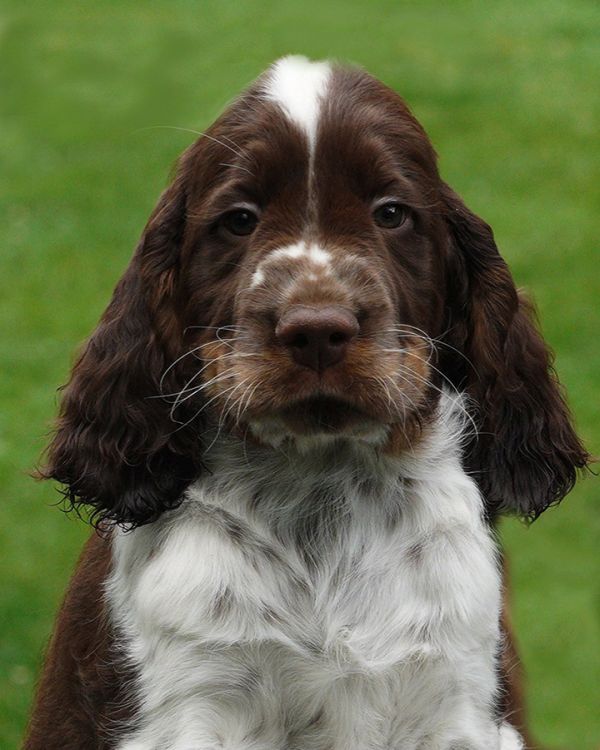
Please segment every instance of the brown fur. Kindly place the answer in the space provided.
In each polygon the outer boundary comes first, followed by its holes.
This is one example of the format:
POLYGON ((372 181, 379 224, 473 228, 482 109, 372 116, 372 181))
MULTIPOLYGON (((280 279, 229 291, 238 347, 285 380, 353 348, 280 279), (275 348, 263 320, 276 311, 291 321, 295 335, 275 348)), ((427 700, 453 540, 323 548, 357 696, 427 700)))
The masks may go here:
POLYGON ((53 636, 48 647, 43 671, 38 684, 33 710, 23 750, 108 750, 114 746, 112 738, 121 726, 131 721, 133 713, 133 696, 130 688, 133 678, 116 644, 103 598, 103 586, 110 569, 110 540, 95 532, 84 548, 75 574, 68 589, 56 622, 53 636))
POLYGON ((504 646, 501 656, 500 666, 501 674, 501 712, 521 734, 525 742, 526 750, 536 750, 541 747, 535 740, 531 731, 527 708, 525 679, 523 666, 519 654, 518 643, 512 620, 512 614, 510 571, 506 556, 503 556, 503 602, 501 622, 501 626, 504 637, 504 646))

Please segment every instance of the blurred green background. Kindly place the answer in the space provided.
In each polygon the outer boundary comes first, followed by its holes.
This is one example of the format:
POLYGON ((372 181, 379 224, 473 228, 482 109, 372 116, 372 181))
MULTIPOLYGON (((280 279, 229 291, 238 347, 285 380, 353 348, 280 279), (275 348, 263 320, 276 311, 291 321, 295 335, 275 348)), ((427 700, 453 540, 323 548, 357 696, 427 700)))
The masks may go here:
MULTIPOLYGON (((38 485, 26 475, 38 457, 56 406, 56 387, 65 381, 74 348, 93 328, 179 152, 194 138, 190 133, 156 126, 203 129, 238 91, 280 55, 296 51, 317 58, 334 57, 359 63, 403 94, 429 132, 441 158, 441 173, 492 226, 518 282, 534 294, 581 432, 592 451, 600 451, 600 347, 600 252, 600 4, 595 0, 492 2, 325 2, 321 0, 94 2, 4 2, 0 9, 0 205, 3 239, 0 248, 0 541, 0 748, 18 747, 52 618, 88 528, 52 506, 58 497, 50 484, 38 485)), ((516 622, 528 675, 528 692, 534 729, 545 742, 573 750, 595 750, 600 744, 600 645, 598 601, 600 520, 596 502, 599 483, 592 478, 582 483, 560 509, 550 511, 529 529, 512 520, 502 528, 512 561, 516 622)))

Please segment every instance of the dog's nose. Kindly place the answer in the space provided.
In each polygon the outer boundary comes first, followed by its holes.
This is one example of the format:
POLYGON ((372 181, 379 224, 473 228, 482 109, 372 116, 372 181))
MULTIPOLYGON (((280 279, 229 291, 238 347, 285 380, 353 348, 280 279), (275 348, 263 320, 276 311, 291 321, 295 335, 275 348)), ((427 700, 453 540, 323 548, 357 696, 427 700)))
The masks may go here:
POLYGON ((285 313, 278 322, 275 332, 277 341, 289 349, 295 361, 299 364, 319 372, 341 361, 345 356, 348 344, 359 334, 359 324, 354 314, 344 308, 335 306, 317 307, 297 306, 285 313))

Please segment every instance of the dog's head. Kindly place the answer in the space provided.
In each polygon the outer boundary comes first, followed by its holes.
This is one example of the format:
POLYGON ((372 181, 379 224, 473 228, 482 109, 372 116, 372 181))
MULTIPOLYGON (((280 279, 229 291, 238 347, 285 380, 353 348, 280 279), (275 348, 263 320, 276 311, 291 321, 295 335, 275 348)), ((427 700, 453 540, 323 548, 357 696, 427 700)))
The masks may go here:
POLYGON ((274 65, 182 156, 175 179, 162 196, 103 317, 76 364, 64 394, 61 416, 44 474, 65 484, 71 503, 91 505, 97 515, 133 525, 148 522, 179 502, 184 487, 202 472, 204 451, 218 429, 267 444, 293 443, 306 448, 325 440, 363 441, 383 452, 401 454, 421 439, 444 386, 466 392, 481 430, 468 447, 464 461, 479 483, 491 513, 508 510, 533 517, 566 494, 588 458, 574 431, 546 348, 494 242, 492 232, 438 176, 435 153, 425 133, 398 95, 362 71, 287 57, 274 65))

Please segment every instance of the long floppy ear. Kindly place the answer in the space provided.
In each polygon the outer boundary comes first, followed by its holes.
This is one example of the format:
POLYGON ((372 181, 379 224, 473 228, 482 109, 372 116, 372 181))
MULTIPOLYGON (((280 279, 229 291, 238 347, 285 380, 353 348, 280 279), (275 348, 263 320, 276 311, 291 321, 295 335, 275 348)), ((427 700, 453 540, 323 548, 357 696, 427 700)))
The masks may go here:
POLYGON ((181 168, 172 185, 164 192, 148 222, 129 266, 116 288, 113 297, 98 326, 75 363, 69 383, 65 386, 57 429, 48 450, 48 461, 40 476, 57 480, 65 486, 63 493, 70 507, 90 506, 94 522, 109 519, 133 526, 151 521, 164 510, 176 505, 185 486, 199 471, 199 443, 196 424, 180 429, 169 419, 169 405, 159 397, 162 375, 177 355, 177 347, 181 345, 182 327, 178 324, 173 300, 186 214, 185 174, 181 168))
POLYGON ((443 185, 443 201, 451 242, 449 250, 450 306, 448 343, 465 355, 461 360, 452 358, 452 349, 448 349, 446 369, 456 386, 467 391, 475 405, 480 433, 470 444, 466 456, 467 468, 478 482, 490 513, 511 512, 533 519, 549 506, 560 501, 572 488, 578 470, 587 466, 589 456, 574 431, 562 390, 552 366, 552 356, 536 327, 531 305, 517 291, 510 273, 495 244, 491 228, 471 212, 450 188, 443 185))

